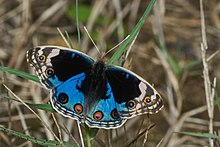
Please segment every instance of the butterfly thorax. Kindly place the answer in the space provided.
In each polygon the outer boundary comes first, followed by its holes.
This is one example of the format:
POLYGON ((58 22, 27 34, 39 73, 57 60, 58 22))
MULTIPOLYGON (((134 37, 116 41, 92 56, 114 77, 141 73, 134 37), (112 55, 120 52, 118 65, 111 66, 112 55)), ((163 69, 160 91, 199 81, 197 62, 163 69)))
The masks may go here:
POLYGON ((105 64, 103 60, 98 60, 98 61, 94 63, 91 69, 86 74, 85 80, 83 82, 81 88, 81 90, 85 97, 85 105, 84 107, 88 109, 84 112, 88 112, 92 106, 96 105, 99 100, 100 102, 100 99, 104 99, 106 98, 107 80, 105 73, 105 64))
POLYGON ((105 78, 105 71, 104 73, 105 69, 105 65, 104 61, 100 59, 101 60, 99 60, 93 64, 93 66, 91 70, 91 75, 93 76, 94 80, 99 80, 105 78))

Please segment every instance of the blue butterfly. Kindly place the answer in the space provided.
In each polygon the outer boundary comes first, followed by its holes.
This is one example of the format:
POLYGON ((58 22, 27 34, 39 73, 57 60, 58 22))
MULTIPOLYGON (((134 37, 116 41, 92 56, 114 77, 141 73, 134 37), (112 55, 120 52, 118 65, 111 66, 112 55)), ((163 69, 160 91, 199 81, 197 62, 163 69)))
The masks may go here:
POLYGON ((41 82, 46 88, 50 90, 50 100, 53 107, 56 111, 63 115, 87 124, 90 127, 110 129, 113 128, 117 128, 121 126, 129 119, 135 116, 148 113, 151 114, 157 113, 164 106, 161 98, 157 91, 146 81, 134 73, 119 66, 106 66, 102 59, 95 61, 85 54, 79 51, 57 46, 40 46, 27 51, 27 60, 34 68, 41 82))

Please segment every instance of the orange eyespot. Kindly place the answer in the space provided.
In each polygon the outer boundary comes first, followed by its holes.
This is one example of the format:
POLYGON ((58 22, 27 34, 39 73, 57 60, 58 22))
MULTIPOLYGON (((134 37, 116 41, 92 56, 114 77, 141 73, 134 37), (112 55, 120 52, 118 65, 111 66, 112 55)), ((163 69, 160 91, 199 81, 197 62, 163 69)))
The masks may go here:
POLYGON ((103 113, 101 111, 97 111, 93 114, 93 118, 98 121, 102 119, 103 117, 103 113))
POLYGON ((129 100, 126 104, 127 108, 131 109, 135 108, 136 105, 136 101, 134 100, 129 100))
POLYGON ((151 103, 152 102, 150 97, 148 96, 147 96, 142 100, 146 103, 151 103))
POLYGON ((53 76, 54 72, 54 69, 50 67, 46 69, 46 75, 49 77, 53 76))
POLYGON ((63 104, 66 104, 68 102, 69 98, 67 94, 65 93, 60 93, 58 96, 58 101, 63 104))
POLYGON ((77 114, 81 114, 83 112, 83 108, 81 104, 78 103, 74 105, 74 109, 77 114))
POLYGON ((116 108, 112 110, 111 113, 111 117, 115 119, 118 119, 120 117, 116 108))
POLYGON ((39 56, 38 57, 38 61, 43 61, 44 62, 46 58, 45 55, 41 55, 39 56))

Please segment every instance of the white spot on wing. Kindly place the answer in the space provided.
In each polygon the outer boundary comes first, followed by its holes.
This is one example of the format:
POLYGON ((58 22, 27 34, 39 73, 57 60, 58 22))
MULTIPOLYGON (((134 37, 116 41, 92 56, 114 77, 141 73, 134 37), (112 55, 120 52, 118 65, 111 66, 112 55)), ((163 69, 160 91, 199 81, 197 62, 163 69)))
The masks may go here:
POLYGON ((136 108, 134 109, 138 110, 136 109, 141 109, 141 107, 142 107, 140 103, 137 103, 136 108))
POLYGON ((51 53, 49 54, 47 58, 49 59, 58 55, 59 55, 60 50, 56 49, 52 49, 51 53))
POLYGON ((155 94, 151 96, 151 100, 154 100, 152 101, 156 100, 156 94, 155 96, 156 93, 154 89, 154 92, 155 94))
POLYGON ((142 101, 146 94, 146 91, 147 87, 145 83, 141 82, 140 81, 139 88, 141 92, 141 94, 138 98, 139 101, 142 101))
POLYGON ((38 54, 41 55, 43 54, 43 51, 42 50, 38 50, 38 54))
POLYGON ((46 66, 42 66, 42 72, 44 72, 45 71, 47 67, 46 66))

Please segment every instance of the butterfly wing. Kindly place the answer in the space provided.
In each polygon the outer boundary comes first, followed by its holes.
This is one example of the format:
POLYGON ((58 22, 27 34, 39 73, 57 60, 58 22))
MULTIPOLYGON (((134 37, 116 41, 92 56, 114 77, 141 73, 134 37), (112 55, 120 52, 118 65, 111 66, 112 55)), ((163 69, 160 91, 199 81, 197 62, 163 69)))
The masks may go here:
POLYGON ((90 70, 94 61, 89 57, 87 55, 75 50, 68 49, 63 47, 53 46, 41 46, 31 49, 27 52, 27 59, 29 63, 33 66, 41 82, 46 88, 51 89, 59 85, 70 78, 83 72, 90 70))
POLYGON ((78 120, 81 122, 85 122, 89 127, 98 128, 106 128, 104 129, 116 128, 122 125, 126 120, 121 118, 117 113, 114 97, 113 98, 109 83, 107 86, 108 91, 106 93, 108 96, 107 100, 106 98, 101 99, 95 104, 90 108, 88 112, 86 112, 85 103, 85 97, 81 90, 81 88, 82 84, 86 77, 86 73, 81 73, 69 79, 52 90, 51 95, 51 101, 54 109, 61 114, 67 117, 78 120))
POLYGON ((126 119, 120 117, 117 110, 116 105, 112 91, 111 87, 109 83, 107 83, 107 91, 105 97, 106 98, 101 98, 88 113, 86 116, 86 124, 91 127, 102 128, 108 129, 117 128, 123 125, 126 121, 126 119))
POLYGON ((33 66, 41 82, 46 88, 51 89, 50 92, 51 96, 50 97, 53 108, 58 112, 65 116, 66 116, 83 121, 84 114, 83 113, 84 98, 84 94, 77 88, 80 86, 86 75, 85 73, 91 70, 92 66, 94 62, 91 58, 84 54, 78 51, 56 46, 40 46, 35 48, 31 49, 27 52, 27 59, 29 63, 33 66))
POLYGON ((107 83, 108 90, 106 94, 110 97, 107 99, 102 99, 95 104, 88 112, 85 112, 85 96, 81 89, 82 84, 86 77, 86 73, 90 71, 94 63, 94 62, 91 58, 84 54, 75 50, 71 50, 66 48, 55 46, 40 46, 27 51, 27 57, 28 61, 34 68, 41 82, 46 88, 51 89, 50 92, 51 96, 50 97, 53 108, 59 113, 67 117, 78 120, 81 122, 85 122, 88 126, 92 127, 101 128, 115 128, 122 125, 126 121, 119 117, 117 113, 114 98, 111 92, 110 85, 107 83))
POLYGON ((156 113, 163 107, 163 103, 161 98, 159 94, 150 84, 140 77, 134 73, 123 68, 115 66, 107 66, 106 69, 106 73, 108 81, 111 87, 112 92, 116 103, 116 107, 120 117, 125 118, 130 118, 139 115, 147 113, 152 114, 156 113))
POLYGON ((105 73, 107 77, 106 87, 104 86, 102 90, 106 91, 104 97, 100 99, 87 111, 85 111, 85 91, 82 91, 82 85, 94 65, 94 62, 91 58, 84 54, 75 50, 71 50, 66 48, 54 46, 41 46, 32 49, 27 52, 27 57, 28 61, 34 68, 39 77, 41 82, 46 88, 50 89, 52 107, 58 112, 65 116, 84 122, 91 127, 111 129, 109 128, 116 128, 122 125, 127 119, 139 114, 148 113, 156 113, 162 108, 163 104, 159 95, 155 89, 148 83, 133 73, 125 69, 119 67, 111 66, 106 67, 105 73))
POLYGON ((84 108, 83 108, 85 99, 84 94, 80 91, 78 87, 80 87, 82 83, 82 82, 85 78, 85 73, 81 73, 77 75, 72 77, 59 85, 55 88, 51 90, 51 95, 50 97, 53 108, 58 112, 63 115, 70 118, 78 120, 81 122, 85 121, 84 120, 84 108))

